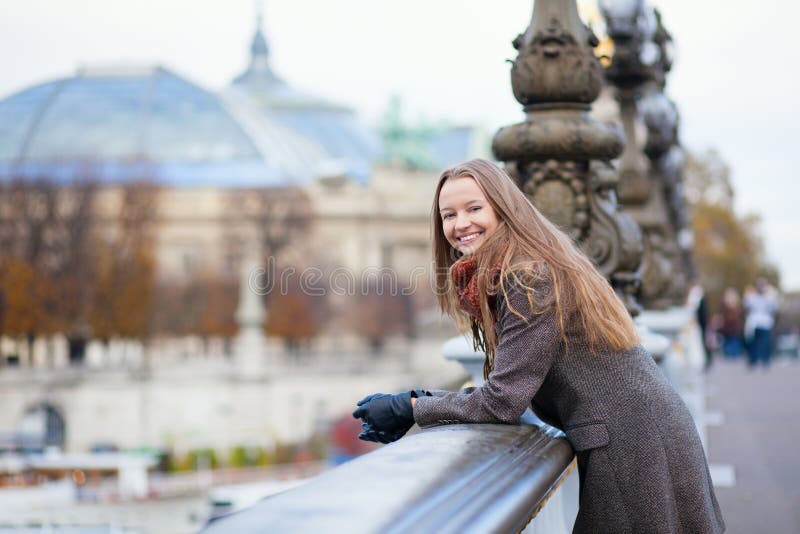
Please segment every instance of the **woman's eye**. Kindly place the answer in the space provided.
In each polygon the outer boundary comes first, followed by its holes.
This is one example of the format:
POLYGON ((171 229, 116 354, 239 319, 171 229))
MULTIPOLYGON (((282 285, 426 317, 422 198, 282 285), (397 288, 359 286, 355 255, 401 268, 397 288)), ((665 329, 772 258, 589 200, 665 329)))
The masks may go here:
POLYGON ((475 212, 473 211, 477 211, 481 209, 481 206, 474 206, 470 208, 470 211, 475 212))
POLYGON ((442 215, 442 219, 445 220, 452 217, 454 215, 451 213, 446 214, 442 215))

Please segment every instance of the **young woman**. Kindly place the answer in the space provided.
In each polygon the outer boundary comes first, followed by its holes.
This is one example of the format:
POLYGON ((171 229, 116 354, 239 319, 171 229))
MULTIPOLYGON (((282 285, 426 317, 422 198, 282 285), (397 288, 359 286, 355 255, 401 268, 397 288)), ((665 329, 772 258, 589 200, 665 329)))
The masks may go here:
POLYGON ((470 325, 476 345, 486 352, 484 385, 457 392, 412 391, 394 395, 374 394, 362 400, 353 415, 364 420, 361 439, 389 442, 400 438, 416 421, 422 427, 445 423, 515 423, 529 405, 544 420, 562 429, 577 455, 580 484, 580 504, 574 532, 715 533, 725 531, 701 443, 688 410, 638 340, 633 321, 611 287, 569 237, 542 216, 501 169, 487 160, 475 159, 444 171, 438 183, 433 210, 435 272, 441 308, 462 325, 470 325))

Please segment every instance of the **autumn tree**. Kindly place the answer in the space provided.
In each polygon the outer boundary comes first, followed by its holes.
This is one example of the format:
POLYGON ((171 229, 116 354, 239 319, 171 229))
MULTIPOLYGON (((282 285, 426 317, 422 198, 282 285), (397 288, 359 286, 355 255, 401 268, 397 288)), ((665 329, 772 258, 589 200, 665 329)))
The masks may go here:
POLYGON ((730 168, 717 151, 713 150, 708 150, 702 153, 688 153, 684 167, 684 191, 687 201, 691 206, 704 205, 716 205, 732 211, 733 209, 734 191, 730 179, 730 168))
POLYGON ((53 328, 53 314, 47 309, 46 288, 50 285, 51 277, 47 264, 59 264, 47 250, 57 216, 57 188, 45 180, 28 181, 20 179, 0 181, 0 275, 2 279, 0 290, 4 304, 4 311, 0 324, 0 333, 15 338, 26 337, 31 344, 35 335, 53 328))
POLYGON ((217 276, 213 277, 209 276, 202 280, 203 289, 201 293, 203 301, 199 316, 198 332, 205 340, 214 337, 231 338, 236 335, 238 328, 235 319, 235 312, 237 307, 238 285, 235 281, 217 276))
MULTIPOLYGON (((164 335, 197 335, 207 340, 213 337, 232 338, 239 329, 234 317, 238 304, 241 264, 246 259, 254 257, 274 267, 266 270, 267 276, 275 275, 274 265, 288 248, 302 248, 303 238, 308 234, 312 221, 310 200, 304 192, 297 188, 277 188, 248 188, 227 190, 222 193, 222 209, 220 215, 223 228, 221 248, 224 264, 222 269, 200 271, 187 280, 160 280, 155 295, 153 322, 155 332, 164 335)), ((265 296, 265 304, 270 310, 268 317, 271 323, 266 326, 270 334, 286 338, 290 345, 313 336, 318 330, 313 317, 304 315, 308 305, 302 295, 294 293, 279 296, 277 290, 265 296)))
MULTIPOLYGON (((289 249, 301 251, 305 248, 303 241, 309 235, 313 220, 311 203, 307 194, 299 188, 291 187, 274 188, 244 189, 231 191, 228 197, 226 217, 230 222, 228 226, 229 234, 227 241, 236 247, 230 253, 241 260, 248 255, 256 256, 265 264, 264 284, 275 289, 266 293, 264 300, 268 310, 266 330, 269 334, 284 338, 291 349, 296 348, 298 344, 315 336, 320 327, 317 313, 324 299, 312 298, 300 290, 298 279, 280 292, 280 281, 268 278, 277 276, 276 265, 288 265, 282 255, 289 249), (256 250, 245 250, 246 244, 234 236, 250 233, 254 236, 256 250)), ((309 258, 302 258, 305 263, 309 258)))
POLYGON ((152 320, 153 333, 158 336, 186 336, 196 333, 203 301, 202 292, 204 287, 201 280, 196 279, 186 281, 164 280, 157 281, 154 299, 154 306, 152 320))
POLYGON ((410 296, 387 288, 378 283, 366 283, 360 295, 351 296, 346 314, 349 328, 366 340, 371 348, 379 353, 383 348, 387 339, 394 335, 402 335, 411 338, 414 334, 414 313, 412 300, 410 296))
POLYGON ((89 179, 75 182, 65 187, 59 187, 57 191, 56 222, 49 230, 56 235, 49 244, 48 250, 51 254, 50 272, 53 279, 49 296, 48 309, 53 311, 57 320, 58 330, 66 335, 69 346, 70 359, 78 361, 82 360, 84 348, 91 335, 89 319, 91 311, 92 287, 94 276, 92 261, 94 204, 97 188, 97 183, 89 179))
POLYGON ((692 214, 692 228, 694 236, 694 256, 710 306, 714 311, 718 307, 722 293, 729 286, 741 292, 759 276, 767 276, 777 287, 779 280, 778 270, 766 259, 760 228, 760 219, 758 215, 750 214, 741 217, 735 213, 733 206, 734 193, 730 180, 730 169, 714 151, 701 154, 690 154, 684 171, 687 199, 690 203, 692 214))
POLYGON ((287 187, 285 188, 267 188, 240 190, 233 194, 231 207, 241 220, 255 229, 257 241, 262 258, 272 257, 277 261, 284 250, 291 244, 295 244, 308 235, 312 224, 312 207, 308 195, 299 188, 287 187))
POLYGON ((101 222, 92 259, 94 272, 92 312, 90 319, 93 336, 107 340, 113 337, 145 340, 150 334, 150 320, 152 315, 156 273, 153 239, 158 190, 154 184, 142 181, 126 184, 114 190, 118 203, 108 214, 108 226, 101 222))
POLYGON ((154 334, 165 336, 199 336, 207 347, 211 338, 221 338, 228 341, 237 334, 238 328, 235 319, 238 285, 235 279, 210 273, 202 273, 185 280, 162 280, 158 282, 154 297, 154 303, 151 323, 154 334))
POLYGON ((37 179, 19 178, 0 182, 0 269, 5 312, 2 318, 2 332, 12 336, 26 336, 30 344, 36 336, 63 333, 68 339, 70 360, 81 361, 86 342, 93 336, 107 339, 113 336, 140 338, 144 335, 152 306, 151 298, 155 267, 148 227, 153 217, 154 189, 144 184, 132 184, 122 187, 113 206, 103 206, 108 190, 89 178, 62 184, 45 178, 37 179))
MULTIPOLYGON (((89 254, 91 246, 93 203, 98 186, 91 180, 82 180, 67 184, 57 184, 51 180, 14 178, 0 183, 0 244, 2 252, 0 269, 4 271, 4 285, 12 285, 12 276, 31 277, 26 299, 15 298, 11 293, 3 297, 7 301, 3 331, 11 335, 25 335, 31 344, 35 336, 64 331, 70 343, 70 356, 79 353, 87 334, 87 321, 91 295, 86 289, 90 283, 89 254), (24 317, 28 314, 36 318, 28 322, 24 333, 14 330, 21 327, 16 317, 24 317)), ((19 294, 20 290, 17 286, 14 290, 19 294)))
POLYGON ((13 338, 25 337, 31 344, 34 336, 43 320, 43 298, 37 280, 37 273, 31 265, 17 257, 4 258, 0 267, 0 290, 3 312, 0 316, 0 335, 7 335, 13 338))
POLYGON ((298 276, 290 277, 282 284, 268 295, 266 330, 268 335, 278 337, 283 339, 288 350, 292 352, 298 352, 302 344, 307 343, 317 335, 321 329, 327 309, 325 296, 327 288, 319 283, 310 284, 307 279, 302 278, 302 270, 290 267, 298 276))

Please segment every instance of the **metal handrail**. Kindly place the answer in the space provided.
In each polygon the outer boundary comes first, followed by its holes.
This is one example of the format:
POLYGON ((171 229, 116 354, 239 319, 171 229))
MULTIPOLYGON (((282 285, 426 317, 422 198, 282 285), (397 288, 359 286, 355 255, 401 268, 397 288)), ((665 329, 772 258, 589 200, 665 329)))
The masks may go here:
POLYGON ((350 533, 393 532, 514 532, 522 530, 540 509, 570 471, 574 453, 560 432, 547 425, 480 425, 452 425, 426 429, 356 459, 321 475, 301 486, 267 498, 248 509, 210 523, 203 531, 210 534, 226 532, 346 532, 350 533))

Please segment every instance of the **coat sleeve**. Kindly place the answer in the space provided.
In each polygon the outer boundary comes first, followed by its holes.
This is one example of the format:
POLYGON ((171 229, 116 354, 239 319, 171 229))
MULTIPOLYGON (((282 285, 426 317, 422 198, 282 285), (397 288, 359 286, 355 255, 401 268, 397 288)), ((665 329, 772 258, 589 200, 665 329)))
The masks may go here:
POLYGON ((493 371, 482 386, 473 389, 418 398, 415 403, 414 412, 415 421, 422 427, 440 424, 469 423, 515 423, 530 404, 548 372, 561 345, 561 334, 557 324, 555 311, 552 305, 542 313, 532 314, 525 291, 517 286, 512 286, 508 292, 507 302, 503 300, 499 310, 498 340, 493 371), (509 309, 508 303, 525 318, 520 317, 509 309))
MULTIPOLYGON (((434 389, 432 390, 424 390, 428 396, 441 397, 449 395, 453 393, 452 391, 434 389)), ((460 389, 459 393, 467 394, 472 392, 475 388, 475 386, 471 386, 460 389)))

